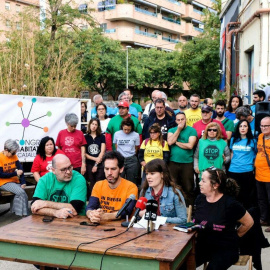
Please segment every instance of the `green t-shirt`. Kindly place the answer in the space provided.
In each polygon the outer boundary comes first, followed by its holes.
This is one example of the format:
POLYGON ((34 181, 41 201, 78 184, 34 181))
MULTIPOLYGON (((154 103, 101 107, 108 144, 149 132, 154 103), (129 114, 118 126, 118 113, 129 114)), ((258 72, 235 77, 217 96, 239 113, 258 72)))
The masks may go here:
POLYGON ((54 202, 69 203, 74 200, 79 200, 84 202, 84 206, 79 214, 81 215, 85 215, 85 206, 87 193, 86 186, 86 181, 82 175, 76 171, 72 170, 73 175, 71 181, 65 182, 61 182, 57 180, 55 175, 51 171, 42 177, 40 179, 36 187, 33 198, 34 196, 42 200, 50 201, 54 202))
POLYGON ((229 131, 234 132, 234 122, 231 120, 227 118, 226 118, 220 122, 223 124, 223 125, 226 131, 229 131))
MULTIPOLYGON (((175 144, 171 146, 170 158, 170 162, 171 161, 178 163, 192 163, 193 161, 193 157, 194 153, 193 149, 183 149, 178 146, 175 144)), ((185 126, 187 127, 181 131, 177 139, 177 142, 186 143, 190 142, 189 141, 189 137, 191 136, 193 136, 197 137, 197 133, 195 129, 189 126, 185 126)), ((169 129, 168 133, 175 133, 177 129, 177 127, 176 127, 169 129)))
POLYGON ((134 107, 138 110, 137 111, 142 113, 143 111, 141 105, 138 104, 133 102, 133 103, 129 106, 134 107))
POLYGON ((216 167, 214 168, 222 169, 223 164, 224 160, 223 159, 223 155, 225 148, 227 144, 226 141, 222 140, 223 139, 212 141, 208 139, 200 139, 199 142, 199 170, 201 173, 206 169, 212 166, 216 167))
MULTIPOLYGON (((112 135, 112 141, 114 141, 114 136, 115 132, 119 131, 120 129, 121 123, 123 120, 123 118, 119 115, 115 115, 110 121, 107 128, 106 133, 108 133, 112 135)), ((133 119, 134 125, 134 131, 140 134, 142 134, 142 128, 140 123, 138 119, 132 115, 131 116, 132 121, 133 119)), ((115 150, 115 147, 113 143, 113 150, 115 150)))

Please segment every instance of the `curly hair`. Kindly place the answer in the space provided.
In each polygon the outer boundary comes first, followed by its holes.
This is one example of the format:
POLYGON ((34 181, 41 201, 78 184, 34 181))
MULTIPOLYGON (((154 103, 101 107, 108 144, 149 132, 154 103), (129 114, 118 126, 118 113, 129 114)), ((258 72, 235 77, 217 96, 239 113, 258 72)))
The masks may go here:
POLYGON ((218 191, 221 193, 229 195, 235 197, 238 195, 239 191, 239 187, 235 180, 231 178, 227 178, 227 177, 223 170, 215 168, 216 167, 211 167, 205 170, 206 171, 210 174, 209 175, 210 182, 212 186, 216 184, 218 184, 218 191))
MULTIPOLYGON (((158 172, 163 174, 163 178, 164 186, 168 187, 172 187, 173 191, 178 197, 180 202, 182 202, 181 198, 178 192, 177 193, 177 189, 181 191, 183 193, 181 190, 181 188, 175 184, 171 178, 171 176, 167 165, 165 161, 161 159, 154 159, 146 164, 145 169, 145 173, 152 172, 158 172)), ((142 196, 145 196, 146 190, 148 189, 149 185, 147 180, 145 181, 144 181, 142 189, 142 196)))
POLYGON ((233 112, 233 110, 231 104, 233 99, 236 98, 239 100, 239 104, 238 107, 241 107, 243 104, 242 98, 239 96, 234 95, 236 96, 231 96, 229 102, 228 101, 227 111, 232 112, 233 112))

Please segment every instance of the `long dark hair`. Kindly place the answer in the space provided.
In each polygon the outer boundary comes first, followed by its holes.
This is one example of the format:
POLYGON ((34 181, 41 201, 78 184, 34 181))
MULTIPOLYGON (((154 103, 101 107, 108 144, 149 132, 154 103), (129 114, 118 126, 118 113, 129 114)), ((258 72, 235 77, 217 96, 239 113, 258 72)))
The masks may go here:
POLYGON ((52 156, 54 156, 57 150, 55 144, 54 139, 51 137, 47 136, 43 138, 42 138, 38 147, 37 150, 36 154, 39 155, 40 155, 40 157, 44 160, 46 159, 45 146, 48 141, 52 141, 53 145, 54 145, 54 149, 52 153, 52 156))
POLYGON ((100 103, 96 106, 96 110, 97 114, 96 116, 98 119, 98 110, 99 106, 103 106, 105 109, 105 113, 106 111, 104 118, 107 119, 108 118, 107 111, 107 107, 104 103, 100 103))
POLYGON ((233 98, 238 98, 239 102, 238 108, 242 106, 243 104, 242 98, 240 96, 234 95, 236 96, 231 96, 229 102, 228 101, 227 111, 232 112, 233 112, 232 106, 231 105, 233 98))
POLYGON ((244 119, 245 120, 240 120, 237 124, 236 126, 234 135, 232 144, 233 144, 240 141, 241 139, 242 141, 241 135, 239 130, 240 126, 243 122, 246 122, 248 127, 248 131, 246 135, 247 139, 247 143, 246 146, 250 144, 250 143, 254 138, 253 133, 252 135, 251 127, 248 121, 244 119))
MULTIPOLYGON (((178 197, 180 202, 182 202, 181 198, 178 192, 177 193, 177 189, 181 190, 180 187, 176 186, 176 185, 171 178, 170 171, 169 173, 168 167, 164 160, 160 159, 154 159, 146 164, 145 168, 145 172, 156 172, 163 173, 163 178, 164 186, 171 187, 172 187, 173 191, 178 197)), ((142 191, 142 196, 145 196, 145 193, 149 186, 147 180, 145 180, 143 184, 142 191)))
POLYGON ((223 194, 225 194, 236 197, 238 195, 239 191, 239 187, 234 179, 230 178, 227 178, 227 177, 223 170, 215 168, 216 167, 211 167, 209 168, 208 168, 204 171, 207 171, 209 174, 210 181, 212 185, 219 184, 218 189, 219 192, 223 194))
POLYGON ((92 122, 93 123, 95 121, 97 122, 98 126, 96 131, 96 135, 97 137, 101 135, 102 133, 101 129, 100 120, 97 118, 92 118, 89 122, 87 128, 87 134, 91 134, 90 126, 92 122))

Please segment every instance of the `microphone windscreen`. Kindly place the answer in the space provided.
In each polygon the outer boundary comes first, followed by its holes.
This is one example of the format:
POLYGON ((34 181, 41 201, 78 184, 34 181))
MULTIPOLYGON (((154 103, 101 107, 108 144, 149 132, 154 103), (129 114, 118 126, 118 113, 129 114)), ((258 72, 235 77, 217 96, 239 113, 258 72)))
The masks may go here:
POLYGON ((158 202, 155 200, 148 200, 146 204, 146 209, 148 212, 157 213, 158 207, 158 202))
POLYGON ((137 202, 135 208, 139 208, 140 210, 144 210, 146 207, 147 199, 144 197, 140 197, 137 202))

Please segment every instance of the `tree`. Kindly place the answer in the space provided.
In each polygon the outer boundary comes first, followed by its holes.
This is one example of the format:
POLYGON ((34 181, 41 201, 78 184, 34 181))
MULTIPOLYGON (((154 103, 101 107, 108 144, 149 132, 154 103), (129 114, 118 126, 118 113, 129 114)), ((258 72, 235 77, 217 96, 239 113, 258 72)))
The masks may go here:
POLYGON ((204 18, 204 32, 197 37, 181 46, 182 51, 179 60, 178 70, 180 75, 184 81, 188 82, 190 89, 195 92, 200 93, 203 98, 211 96, 214 89, 219 89, 219 45, 220 47, 219 41, 220 23, 218 15, 221 9, 221 2, 218 0, 218 1, 214 8, 219 11, 217 14, 209 11, 210 10, 204 10, 205 17, 204 18))

